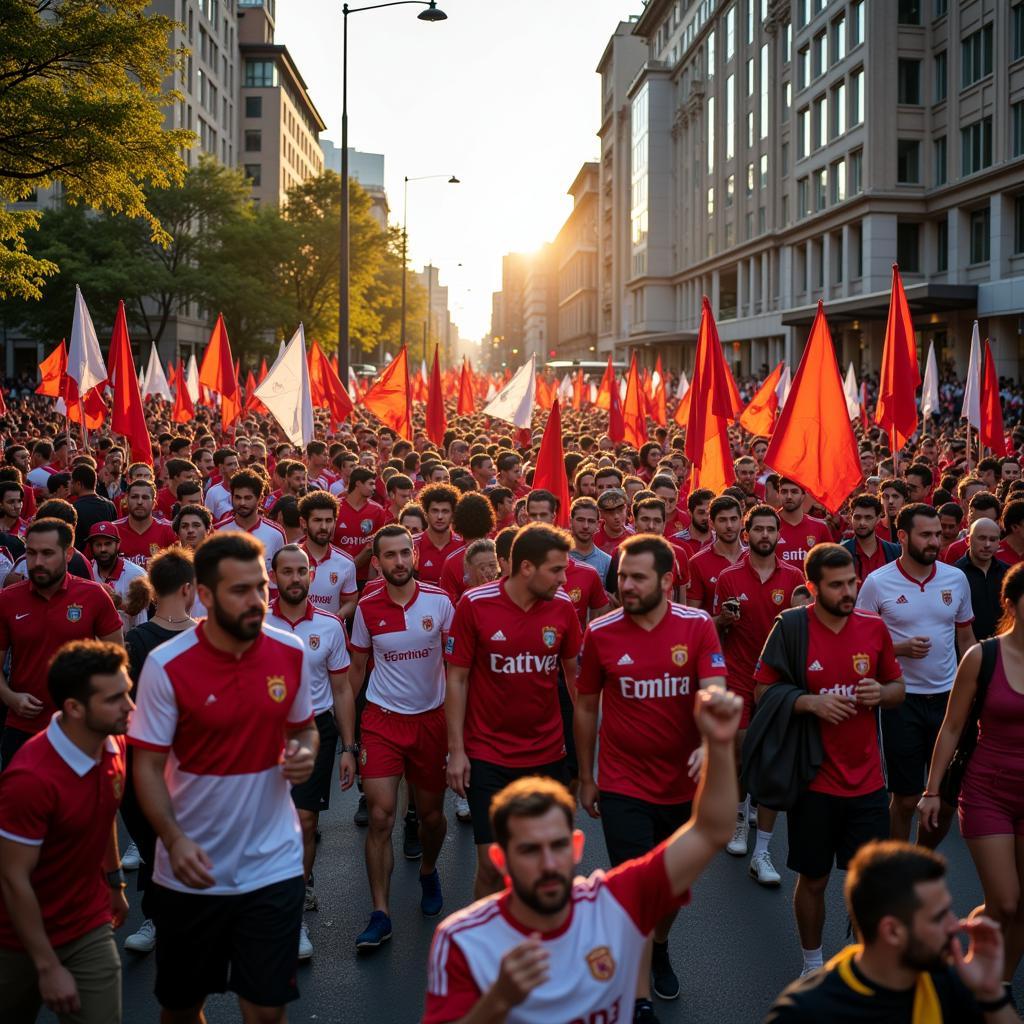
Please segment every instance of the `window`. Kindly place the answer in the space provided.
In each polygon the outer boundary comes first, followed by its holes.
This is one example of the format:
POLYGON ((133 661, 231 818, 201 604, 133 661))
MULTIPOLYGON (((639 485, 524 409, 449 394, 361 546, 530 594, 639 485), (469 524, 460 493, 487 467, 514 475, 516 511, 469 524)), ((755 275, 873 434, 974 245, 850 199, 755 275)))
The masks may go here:
POLYGON ((824 74, 828 67, 827 56, 827 34, 822 32, 813 39, 813 70, 815 78, 819 77, 824 74))
POLYGON ((747 116, 747 148, 753 148, 755 140, 754 117, 753 111, 748 111, 747 116))
POLYGON ((1015 60, 1024 57, 1024 3, 1018 3, 1011 10, 1011 59, 1015 60))
POLYGON ((898 5, 898 23, 909 25, 921 25, 921 4, 920 0, 899 0, 898 5))
POLYGON ((990 23, 963 39, 961 43, 961 88, 966 88, 992 73, 993 49, 993 33, 992 26, 990 23))
POLYGON ((991 117, 987 117, 961 129, 962 150, 961 155, 961 172, 962 176, 970 175, 991 165, 992 161, 992 126, 991 117))
POLYGON ((797 0, 797 21, 798 27, 803 27, 809 21, 810 15, 810 0, 797 0))
POLYGON ((864 0, 855 0, 850 9, 851 21, 850 29, 851 33, 851 38, 850 42, 851 48, 855 47, 864 42, 865 34, 865 7, 864 0))
POLYGON ((1015 157, 1024 155, 1024 102, 1018 102, 1011 105, 1011 155, 1015 157))
POLYGON ((863 189, 863 150, 858 150, 851 153, 848 159, 848 177, 849 193, 851 196, 859 194, 863 189))
POLYGON ((734 75, 729 75, 726 80, 725 101, 725 160, 733 159, 735 147, 735 79, 734 75))
POLYGON ((798 159, 806 157, 811 150, 811 131, 810 112, 809 108, 805 108, 798 112, 797 155, 798 159))
POLYGON ((823 168, 814 173, 814 202, 816 211, 821 211, 827 208, 827 180, 828 178, 827 169, 823 168))
POLYGON ((759 187, 763 189, 767 188, 768 182, 768 158, 767 154, 762 154, 760 157, 759 172, 759 187))
POLYGON ((990 209, 986 207, 970 213, 970 250, 969 263, 973 265, 987 262, 990 257, 990 209))
POLYGON ((816 100, 814 105, 815 115, 816 148, 820 148, 826 144, 828 140, 827 99, 823 96, 816 100))
POLYGON ((809 212, 809 202, 808 179, 804 178, 798 180, 797 185, 797 218, 804 218, 809 212))
POLYGON ((246 130, 244 134, 245 152, 260 152, 262 147, 262 134, 260 130, 246 130))
POLYGON ((781 167, 783 178, 789 174, 789 142, 783 142, 781 148, 780 153, 781 167))
POLYGON ((746 187, 746 194, 750 195, 754 192, 755 172, 755 166, 753 162, 747 164, 746 187))
POLYGON ((847 130, 846 119, 846 88, 844 83, 840 82, 832 91, 832 138, 843 134, 847 130))
POLYGON ((278 83, 277 70, 275 62, 270 60, 246 60, 245 65, 244 87, 275 87, 278 83))
POLYGON ((248 118, 258 118, 262 116, 262 96, 247 96, 245 99, 245 116, 248 118))
POLYGON ((934 166, 934 185, 941 186, 946 184, 948 180, 947 161, 947 140, 944 135, 935 139, 933 144, 934 166))
POLYGON ((709 187, 707 190, 707 213, 709 217, 714 215, 715 209, 715 192, 714 187, 709 187))
POLYGON ((909 105, 919 105, 921 101, 920 78, 920 60, 902 59, 898 59, 898 103, 909 105))
POLYGON ((833 235, 831 241, 831 254, 835 283, 839 284, 842 283, 844 277, 843 250, 842 239, 841 235, 833 235))
POLYGON ((897 223, 897 262, 902 272, 915 273, 920 272, 919 253, 919 225, 915 223, 897 223))
MULTIPOLYGON (((783 83, 782 93, 783 111, 784 115, 789 113, 792 106, 792 87, 791 82, 787 81, 783 83)), ((767 117, 764 121, 767 122, 767 117)))
POLYGON ((732 60, 735 54, 736 16, 736 10, 735 5, 726 12, 725 18, 726 46, 725 58, 726 62, 732 60))
POLYGON ((767 138, 769 117, 769 79, 768 44, 761 46, 760 55, 760 135, 762 139, 767 138))
POLYGON ((810 52, 809 47, 804 47, 798 51, 797 72, 797 86, 798 90, 805 88, 808 84, 810 80, 810 52))
POLYGON ((939 103, 943 101, 947 98, 948 67, 946 51, 942 51, 934 56, 934 90, 933 103, 939 103))
POLYGON ((1015 198, 1015 214, 1014 223, 1015 227, 1014 244, 1014 252, 1017 254, 1024 253, 1024 196, 1019 196, 1015 198))
POLYGON ((716 32, 713 30, 709 33, 707 45, 707 79, 713 78, 715 74, 716 52, 716 32))
POLYGON ((846 191, 846 166, 844 161, 837 161, 831 165, 830 171, 831 191, 831 202, 833 205, 843 202, 847 198, 846 191))
POLYGON ((747 97, 753 96, 756 86, 756 78, 755 63, 753 58, 749 58, 746 65, 747 85, 747 97))
POLYGON ((863 67, 852 73, 850 81, 851 91, 851 100, 850 123, 852 127, 861 124, 864 118, 865 94, 865 77, 863 67))
POLYGON ((897 139, 897 182, 901 183, 920 184, 920 142, 917 140, 897 139))
POLYGON ((708 174, 713 174, 715 163, 715 97, 711 95, 708 99, 707 140, 707 155, 708 161, 707 166, 708 174))
POLYGON ((791 61, 792 55, 793 29, 792 22, 787 22, 783 31, 782 38, 782 62, 787 64, 791 61))
POLYGON ((752 44, 754 40, 755 24, 755 4, 754 0, 748 0, 747 9, 747 43, 752 44))
POLYGON ((948 269, 948 253, 949 247, 948 220, 944 218, 936 224, 936 272, 946 272, 948 269))
POLYGON ((245 176, 250 180, 253 186, 259 187, 261 183, 261 164, 244 164, 244 170, 245 176))
POLYGON ((935 8, 935 18, 939 18, 945 16, 948 10, 948 0, 934 0, 935 8))
POLYGON ((842 60, 846 53, 846 21, 845 16, 841 16, 832 23, 832 62, 837 63, 842 60))
POLYGON ((731 174, 726 178, 725 199, 725 206, 728 208, 733 206, 735 191, 735 175, 731 174))

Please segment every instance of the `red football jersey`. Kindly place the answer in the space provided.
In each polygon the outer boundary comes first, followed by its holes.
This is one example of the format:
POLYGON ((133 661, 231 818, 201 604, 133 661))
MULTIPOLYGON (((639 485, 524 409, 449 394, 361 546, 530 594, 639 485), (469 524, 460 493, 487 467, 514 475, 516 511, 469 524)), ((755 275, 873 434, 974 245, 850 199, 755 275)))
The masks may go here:
MULTIPOLYGON (((333 542, 354 560, 372 540, 374 533, 387 523, 384 509, 371 499, 358 510, 352 507, 346 496, 339 500, 338 519, 334 535, 333 542)), ((361 581, 368 579, 369 564, 357 568, 357 579, 361 581)))
POLYGON ((717 551, 713 544, 699 550, 690 560, 689 565, 690 580, 687 593, 687 602, 695 602, 702 610, 710 612, 713 605, 716 582, 720 574, 735 563, 717 551))
POLYGON ((608 607, 610 600, 600 576, 592 566, 570 558, 567 566, 565 590, 573 604, 578 616, 581 629, 586 629, 589 612, 608 607))
POLYGON ((117 529, 120 540, 119 552, 122 557, 146 568, 151 557, 163 549, 178 543, 178 538, 170 524, 154 517, 145 531, 141 533, 136 530, 128 516, 115 521, 114 525, 117 529))
POLYGON ((607 554, 613 555, 619 546, 630 536, 635 535, 635 530, 627 524, 624 528, 624 532, 618 538, 611 538, 606 535, 604 528, 604 524, 600 523, 593 536, 593 541, 594 545, 607 554))
POLYGON ((831 530, 825 522, 805 514, 797 525, 790 525, 785 520, 780 519, 778 548, 776 553, 778 557, 802 571, 807 554, 816 544, 833 541, 831 530))
POLYGON ((456 534, 452 533, 444 547, 437 547, 425 531, 414 538, 414 545, 418 553, 417 576, 420 581, 440 585, 442 570, 446 557, 463 546, 463 542, 456 534))

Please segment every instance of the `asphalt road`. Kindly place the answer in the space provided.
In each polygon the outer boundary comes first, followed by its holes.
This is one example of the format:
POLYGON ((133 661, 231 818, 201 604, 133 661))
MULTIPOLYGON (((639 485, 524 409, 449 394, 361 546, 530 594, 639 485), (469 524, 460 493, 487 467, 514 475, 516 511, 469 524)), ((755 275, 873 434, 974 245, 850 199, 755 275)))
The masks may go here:
MULTIPOLYGON (((299 969, 300 1000, 291 1006, 289 1020, 378 1024, 411 1024, 421 1019, 427 955, 434 924, 419 913, 418 866, 401 858, 400 827, 396 828, 396 865, 392 889, 393 940, 370 956, 356 957, 353 938, 363 928, 370 910, 363 858, 363 831, 352 824, 356 794, 334 792, 331 811, 322 818, 322 837, 315 872, 320 911, 305 915, 316 951, 313 960, 299 969)), ((790 903, 794 876, 784 868, 786 847, 784 822, 781 818, 771 850, 784 880, 780 890, 764 890, 747 878, 747 860, 720 854, 694 889, 692 904, 679 915, 670 939, 670 952, 683 988, 679 1000, 657 1003, 657 1011, 663 1024, 740 1024, 759 1021, 774 997, 799 971, 800 955, 790 903)), ((470 902, 474 859, 470 826, 458 823, 449 804, 450 829, 440 864, 447 913, 470 902)), ((154 972, 153 957, 124 953, 125 1024, 157 1021, 158 1011, 152 992, 154 972)), ((966 913, 981 901, 981 892, 966 849, 958 835, 951 835, 942 846, 951 863, 951 877, 957 912, 966 913)), ((842 904, 842 875, 835 874, 830 885, 824 947, 826 958, 846 944, 847 919, 842 904)), ((584 874, 607 863, 599 824, 582 815, 588 845, 581 868, 584 874)), ((233 1024, 242 1020, 233 995, 217 995, 206 1003, 209 1024, 233 1024)), ((132 913, 118 941, 137 928, 142 918, 131 882, 132 913)))

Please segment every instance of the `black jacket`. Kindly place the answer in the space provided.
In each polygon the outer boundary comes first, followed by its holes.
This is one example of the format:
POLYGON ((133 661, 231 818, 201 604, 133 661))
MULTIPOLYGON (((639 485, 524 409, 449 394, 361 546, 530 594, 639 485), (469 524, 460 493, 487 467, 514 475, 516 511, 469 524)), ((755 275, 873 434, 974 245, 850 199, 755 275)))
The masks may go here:
MULTIPOLYGON (((900 544, 878 538, 878 542, 882 548, 886 565, 900 557, 902 550, 900 544)), ((846 538, 840 544, 853 556, 858 578, 863 582, 864 576, 861 571, 861 561, 857 551, 856 538, 846 538)))

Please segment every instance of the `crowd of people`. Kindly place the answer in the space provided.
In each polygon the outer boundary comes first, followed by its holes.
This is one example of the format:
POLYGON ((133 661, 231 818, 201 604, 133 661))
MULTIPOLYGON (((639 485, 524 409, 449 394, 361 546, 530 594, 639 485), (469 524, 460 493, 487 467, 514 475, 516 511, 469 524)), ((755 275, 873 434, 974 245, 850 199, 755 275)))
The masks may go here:
POLYGON ((694 883, 718 852, 747 859, 751 886, 781 887, 775 828, 784 812, 787 869, 795 875, 793 983, 750 1013, 769 1022, 1017 1022, 1010 984, 1024 951, 1024 563, 1024 429, 1013 427, 1006 458, 979 457, 953 425, 917 436, 895 459, 879 429, 857 425, 863 480, 836 513, 765 463, 769 440, 730 426, 735 482, 717 492, 693 484, 682 431, 654 425, 639 451, 608 439, 606 412, 564 409, 562 447, 570 504, 534 482, 545 416, 524 434, 480 415, 456 417, 443 438, 429 439, 417 406, 412 438, 401 438, 361 410, 342 426, 318 415, 316 440, 295 447, 271 417, 250 412, 225 432, 216 409, 201 406, 193 423, 173 425, 164 402, 147 404, 152 459, 130 462, 120 439, 103 427, 84 439, 45 398, 10 394, 0 428, 0 1017, 33 1022, 44 1004, 63 1021, 121 1021, 121 950, 156 957, 155 998, 165 1024, 200 1022, 208 994, 235 992, 245 1022, 275 1024, 297 996, 296 964, 315 955, 305 916, 315 910, 319 825, 335 791, 359 787, 354 823, 365 828, 366 927, 351 941, 364 957, 391 939, 394 847, 419 864, 420 913, 439 920, 428 959, 424 1022, 657 1022, 657 1004, 681 994, 668 943, 694 883), (450 907, 437 864, 448 829, 446 804, 470 827, 476 852, 474 904, 450 907), (940 845, 956 816, 984 891, 984 903, 964 920, 954 914, 940 845), (840 870, 856 942, 843 950, 823 950, 827 883, 840 870), (607 869, 575 878, 582 851, 581 814, 599 820, 607 869), (113 936, 129 910, 125 871, 135 871, 143 924, 119 944, 113 936))

